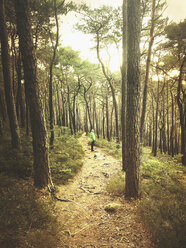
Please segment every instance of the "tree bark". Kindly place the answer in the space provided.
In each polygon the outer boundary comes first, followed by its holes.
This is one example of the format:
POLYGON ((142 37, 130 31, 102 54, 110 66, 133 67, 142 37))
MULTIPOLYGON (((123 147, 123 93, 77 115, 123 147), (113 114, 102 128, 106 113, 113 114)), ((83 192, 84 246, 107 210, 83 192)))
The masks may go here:
POLYGON ((34 168, 34 186, 41 188, 49 185, 49 183, 53 184, 50 177, 49 163, 48 152, 47 133, 44 115, 42 109, 37 77, 36 72, 36 60, 35 56, 34 51, 33 41, 31 33, 31 27, 28 13, 28 9, 29 9, 27 0, 14 0, 15 7, 16 13, 17 27, 19 38, 19 42, 20 50, 22 55, 24 72, 25 83, 26 97, 28 101, 30 113, 31 126, 33 142, 34 168))
POLYGON ((5 18, 5 9, 4 0, 0 0, 0 32, 1 48, 2 64, 3 70, 4 84, 5 96, 7 107, 7 112, 8 114, 11 133, 11 139, 12 147, 14 148, 21 149, 21 145, 20 132, 19 126, 16 113, 15 101, 13 91, 11 76, 10 62, 10 58, 8 40, 8 36, 5 18))
POLYGON ((140 146, 140 93, 140 47, 139 49, 140 37, 141 23, 140 16, 140 0, 129 0, 127 3, 127 35, 128 41, 127 48, 127 60, 128 64, 127 71, 127 129, 127 143, 126 150, 127 148, 126 169, 125 198, 136 198, 139 196, 140 182, 139 172, 140 170, 140 155, 141 151, 140 146))

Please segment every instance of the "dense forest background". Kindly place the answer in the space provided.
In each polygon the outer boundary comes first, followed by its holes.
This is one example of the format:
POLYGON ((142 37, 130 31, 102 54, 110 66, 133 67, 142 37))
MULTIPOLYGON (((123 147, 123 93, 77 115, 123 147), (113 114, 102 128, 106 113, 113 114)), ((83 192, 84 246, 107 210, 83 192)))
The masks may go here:
MULTIPOLYGON (((125 172, 125 198, 139 199, 147 189, 140 181, 140 177, 147 179, 152 178, 153 189, 152 194, 155 200, 158 191, 162 192, 161 200, 163 203, 169 187, 174 205, 170 207, 170 214, 164 224, 165 229, 163 233, 170 233, 164 236, 169 239, 172 233, 175 242, 166 246, 163 240, 163 247, 183 247, 184 241, 185 214, 183 210, 184 199, 186 151, 186 19, 178 23, 171 22, 162 15, 166 7, 166 2, 158 0, 124 1, 121 7, 102 6, 98 8, 92 9, 85 4, 78 5, 60 0, 38 1, 10 0, 6 1, 0 0, 0 36, 1 40, 0 81, 0 153, 1 203, 3 209, 0 218, 6 217, 0 230, 3 234, 2 247, 54 247, 52 237, 57 235, 51 231, 51 225, 57 225, 55 217, 51 214, 54 202, 40 201, 42 197, 49 199, 41 189, 46 187, 54 197, 56 193, 56 186, 66 183, 68 179, 74 176, 81 167, 84 154, 78 139, 83 133, 88 134, 93 127, 96 133, 97 145, 106 147, 116 156, 122 160, 121 170, 125 172), (79 17, 79 22, 75 24, 75 29, 91 36, 93 41, 98 63, 93 63, 80 57, 80 53, 68 46, 64 47, 60 40, 60 29, 61 21, 71 11, 79 17), (44 243, 45 235, 51 235, 51 243, 47 246, 34 244, 39 234, 30 234, 29 238, 33 244, 25 246, 18 231, 14 235, 15 239, 9 236, 20 220, 15 215, 18 208, 25 213, 21 220, 23 224, 19 228, 27 230, 30 225, 35 228, 45 228, 40 232, 44 243), (123 62, 117 72, 110 69, 110 54, 108 49, 112 46, 123 62), (158 165, 153 164, 156 158, 162 158, 158 165), (151 158, 152 162, 146 162, 146 152, 151 158), (166 174, 171 177, 165 180, 162 174, 166 174), (175 224, 170 227, 168 221, 175 224), (26 207, 27 201, 32 204, 26 207), (165 185, 160 190, 160 184, 165 185), (38 215, 32 215, 36 210, 38 215)), ((141 205, 141 212, 145 215, 143 211, 146 207, 141 205)), ((149 209, 153 208, 152 204, 149 209)))

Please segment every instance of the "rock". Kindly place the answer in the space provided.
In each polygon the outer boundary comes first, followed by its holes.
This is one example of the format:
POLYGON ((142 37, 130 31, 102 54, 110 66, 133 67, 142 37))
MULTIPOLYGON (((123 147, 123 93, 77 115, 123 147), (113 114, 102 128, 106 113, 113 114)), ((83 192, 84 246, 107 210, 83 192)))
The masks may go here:
POLYGON ((115 212, 120 209, 121 209, 122 205, 117 203, 113 203, 115 202, 107 204, 104 208, 105 211, 110 212, 115 212))

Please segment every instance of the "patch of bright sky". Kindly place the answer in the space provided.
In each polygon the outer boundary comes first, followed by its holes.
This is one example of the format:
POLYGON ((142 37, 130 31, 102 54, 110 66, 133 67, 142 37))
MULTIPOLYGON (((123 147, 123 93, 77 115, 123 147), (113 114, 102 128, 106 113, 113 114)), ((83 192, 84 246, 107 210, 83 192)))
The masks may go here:
MULTIPOLYGON (((98 63, 95 50, 93 47, 95 47, 95 43, 92 40, 92 36, 85 34, 74 29, 74 24, 78 22, 78 18, 73 11, 64 16, 60 26, 61 44, 63 46, 71 46, 72 49, 80 51, 80 55, 83 59, 87 59, 93 63, 98 63)), ((165 16, 169 17, 170 21, 178 22, 186 18, 185 9, 186 11, 186 0, 167 0, 168 7, 165 12, 165 16)), ((77 4, 85 3, 92 8, 96 8, 105 5, 110 5, 114 7, 122 6, 122 0, 83 0, 85 1, 79 0, 72 1, 77 4)), ((110 65, 110 69, 113 71, 119 70, 119 68, 121 63, 121 59, 118 54, 114 46, 109 47, 109 51, 111 58, 110 65)), ((102 54, 103 59, 106 61, 107 55, 104 51, 102 54)), ((70 0, 65 1, 70 3, 70 0)))

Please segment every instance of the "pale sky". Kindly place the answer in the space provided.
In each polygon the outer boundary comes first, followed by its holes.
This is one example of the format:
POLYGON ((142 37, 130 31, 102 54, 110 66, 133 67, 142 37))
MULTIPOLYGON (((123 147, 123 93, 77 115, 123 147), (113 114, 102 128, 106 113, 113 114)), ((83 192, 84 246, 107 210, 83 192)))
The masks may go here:
MULTIPOLYGON (((80 55, 83 59, 87 59, 87 58, 92 62, 97 63, 97 60, 95 51, 89 49, 91 48, 95 45, 91 40, 91 36, 82 33, 74 30, 73 26, 77 21, 78 20, 74 13, 70 12, 67 16, 63 17, 63 23, 61 23, 60 34, 62 42, 61 43, 62 46, 71 46, 73 50, 78 50, 80 51, 80 55)), ((186 17, 186 0, 167 0, 167 4, 168 6, 164 14, 166 16, 168 16, 170 21, 179 22, 185 19, 186 17)), ((76 4, 80 4, 80 3, 84 2, 92 8, 94 8, 98 7, 102 5, 111 5, 115 7, 120 6, 121 6, 123 1, 121 0, 73 0, 76 4)), ((111 66, 113 70, 115 70, 119 63, 118 61, 115 60, 111 61, 111 66)), ((111 53, 111 57, 115 57, 116 59, 116 52, 114 49, 110 49, 111 53)), ((66 0, 66 2, 70 2, 72 0, 66 0)))

